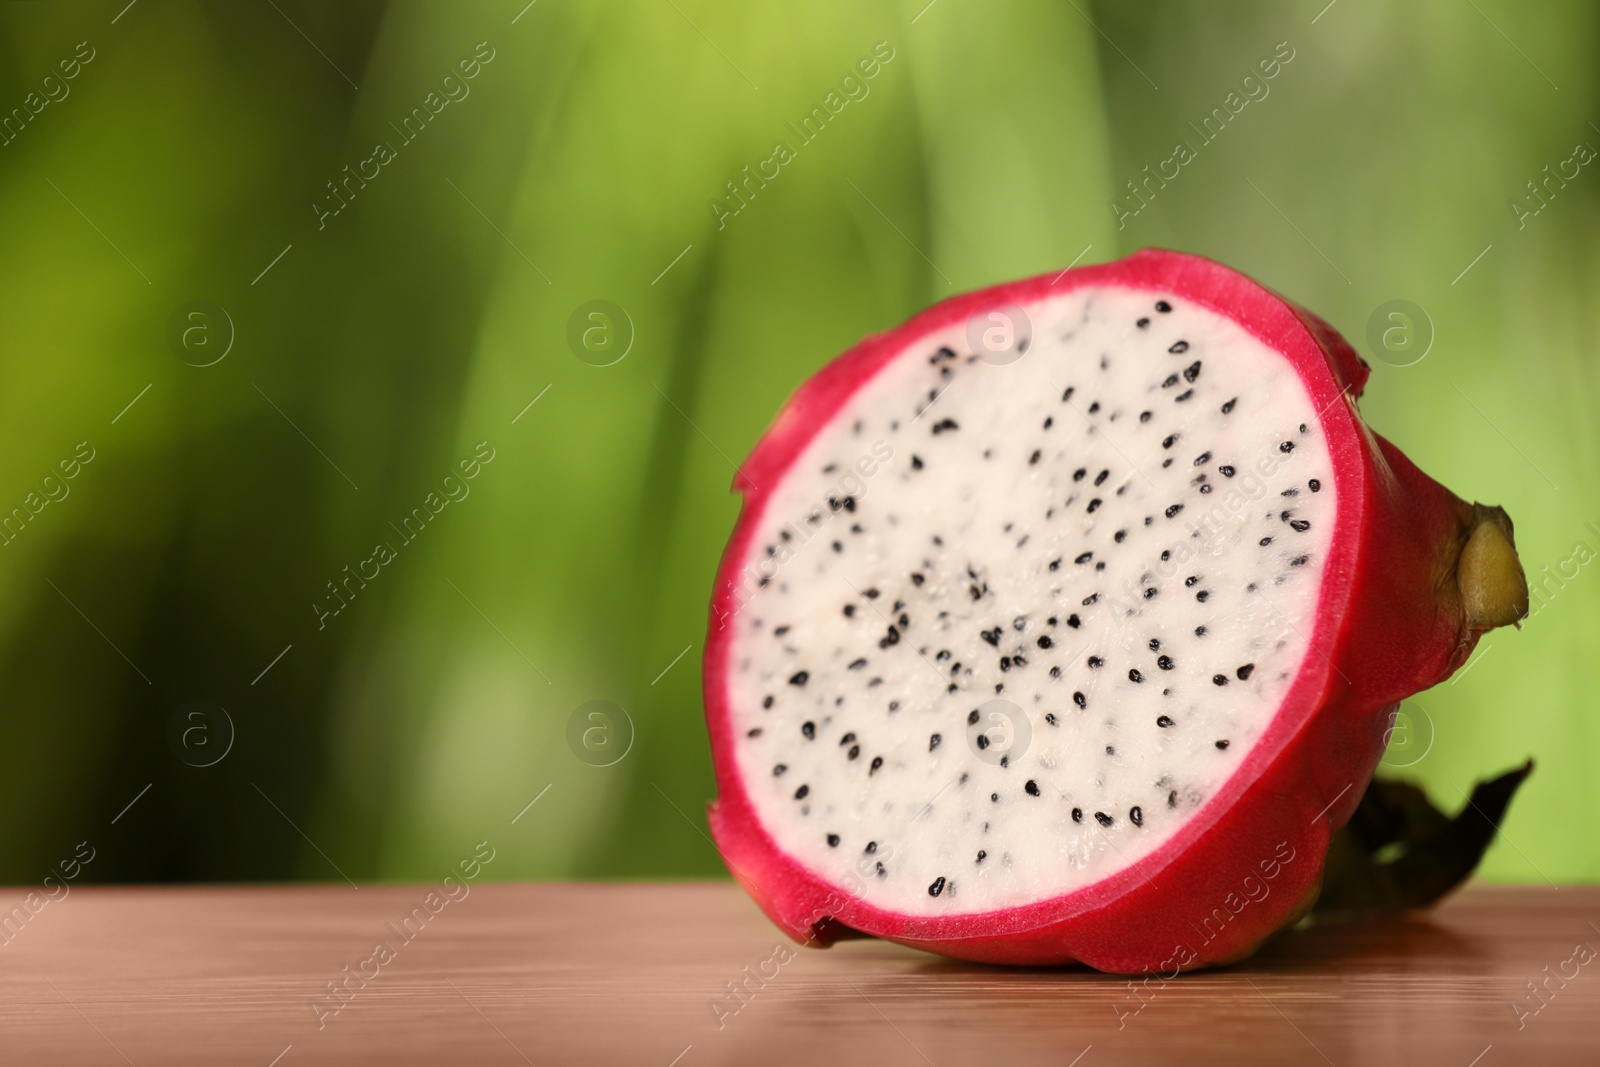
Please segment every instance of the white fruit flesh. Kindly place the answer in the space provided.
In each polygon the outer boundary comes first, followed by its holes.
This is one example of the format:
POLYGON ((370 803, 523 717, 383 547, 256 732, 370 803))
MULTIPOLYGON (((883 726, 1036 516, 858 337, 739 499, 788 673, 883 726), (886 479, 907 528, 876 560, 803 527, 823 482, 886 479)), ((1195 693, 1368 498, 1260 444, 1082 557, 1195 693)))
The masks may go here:
POLYGON ((1307 656, 1335 516, 1333 470, 1311 397, 1288 362, 1227 318, 1167 296, 1120 288, 1088 288, 1025 307, 1033 335, 1022 357, 1003 366, 977 359, 961 325, 926 337, 857 391, 772 489, 741 572, 726 679, 740 773, 759 821, 781 849, 820 877, 885 909, 918 916, 987 912, 1057 896, 1107 877, 1152 851, 1202 808, 1262 736, 1307 656))

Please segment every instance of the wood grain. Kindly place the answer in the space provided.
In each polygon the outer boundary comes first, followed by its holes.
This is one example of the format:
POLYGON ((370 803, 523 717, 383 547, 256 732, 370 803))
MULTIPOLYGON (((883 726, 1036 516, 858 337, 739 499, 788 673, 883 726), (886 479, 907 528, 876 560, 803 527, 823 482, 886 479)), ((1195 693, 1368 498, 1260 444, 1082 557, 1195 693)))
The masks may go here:
POLYGON ((658 1067, 716 1064, 1029 1065, 1092 1067, 1121 1063, 1376 1065, 1600 1064, 1600 887, 1473 887, 1424 917, 1389 923, 1343 923, 1291 934, 1235 968, 1144 984, 1076 969, 1010 970, 955 963, 874 941, 849 942, 825 951, 792 947, 731 884, 484 885, 430 915, 424 904, 430 887, 79 888, 35 914, 0 947, 0 1059, 7 1063, 176 1065, 441 1064, 631 1064, 658 1067), (335 1001, 326 989, 348 966, 374 976, 335 1001), (742 1005, 726 993, 749 974, 757 974, 742 1005), (396 932, 399 922, 423 906, 409 941, 396 932), (393 958, 363 965, 380 941, 389 944, 393 958))

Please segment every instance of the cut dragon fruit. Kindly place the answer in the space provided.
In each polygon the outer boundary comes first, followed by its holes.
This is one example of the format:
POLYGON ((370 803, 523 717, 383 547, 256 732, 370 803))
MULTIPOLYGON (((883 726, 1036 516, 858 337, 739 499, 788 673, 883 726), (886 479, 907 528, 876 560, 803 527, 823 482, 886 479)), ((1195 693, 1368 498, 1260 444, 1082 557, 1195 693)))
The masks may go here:
POLYGON ((1067 271, 956 298, 854 348, 802 386, 739 472, 745 505, 718 577, 705 663, 707 712, 720 792, 709 821, 731 871, 776 922, 798 940, 823 944, 856 931, 971 960, 1035 964, 1080 961, 1109 972, 1169 972, 1238 959, 1312 905, 1330 838, 1354 809, 1380 757, 1394 704, 1459 668, 1484 630, 1520 619, 1528 597, 1504 511, 1459 501, 1363 424, 1355 406, 1369 369, 1328 324, 1227 268, 1190 255, 1148 250, 1116 263, 1067 271))

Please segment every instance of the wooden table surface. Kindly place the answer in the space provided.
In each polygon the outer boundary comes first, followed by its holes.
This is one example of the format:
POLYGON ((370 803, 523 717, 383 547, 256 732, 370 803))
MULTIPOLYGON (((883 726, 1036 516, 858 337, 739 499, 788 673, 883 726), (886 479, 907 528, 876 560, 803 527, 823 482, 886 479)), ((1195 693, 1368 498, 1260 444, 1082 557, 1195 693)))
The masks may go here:
POLYGON ((730 884, 480 885, 430 914, 424 887, 80 888, 42 908, 0 945, 0 1062, 93 1065, 522 1064, 750 1065, 790 1063, 1092 1067, 1120 1063, 1408 1065, 1600 1064, 1600 887, 1473 887, 1418 920, 1324 926, 1282 938, 1242 965, 1133 989, 1128 980, 1077 969, 1019 970, 955 963, 876 941, 847 942, 826 951, 794 947, 730 884), (726 993, 754 974, 743 1004, 726 993), (327 990, 352 973, 342 1001, 327 990))

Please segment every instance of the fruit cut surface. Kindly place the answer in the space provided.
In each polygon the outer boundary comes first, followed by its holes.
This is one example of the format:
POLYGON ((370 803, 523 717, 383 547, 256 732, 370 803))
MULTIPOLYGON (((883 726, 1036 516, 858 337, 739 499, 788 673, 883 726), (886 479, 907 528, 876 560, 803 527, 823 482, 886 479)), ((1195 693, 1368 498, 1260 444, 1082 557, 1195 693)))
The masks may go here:
POLYGON ((1100 880, 1150 854, 1205 805, 1263 735, 1306 658, 1339 492, 1316 403, 1290 362, 1226 317, 1171 293, 1090 285, 1022 305, 1027 325, 978 317, 999 351, 969 344, 967 319, 924 335, 858 389, 813 436, 767 499, 750 541, 752 586, 732 620, 727 683, 737 766, 758 818, 777 846, 825 881, 858 883, 864 900, 910 915, 956 915, 1044 900, 1100 880), (1006 333, 1031 335, 1020 355, 1004 345, 1006 333))

